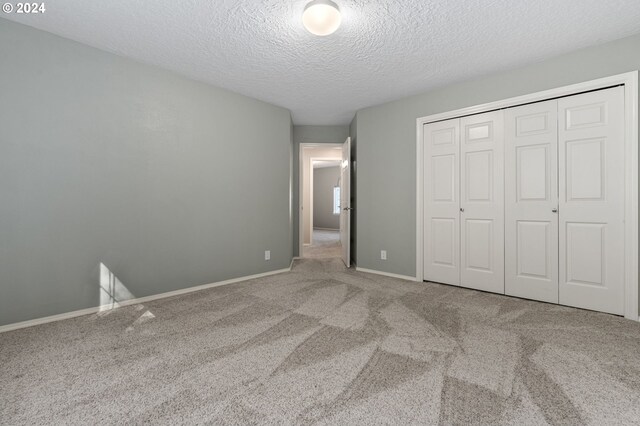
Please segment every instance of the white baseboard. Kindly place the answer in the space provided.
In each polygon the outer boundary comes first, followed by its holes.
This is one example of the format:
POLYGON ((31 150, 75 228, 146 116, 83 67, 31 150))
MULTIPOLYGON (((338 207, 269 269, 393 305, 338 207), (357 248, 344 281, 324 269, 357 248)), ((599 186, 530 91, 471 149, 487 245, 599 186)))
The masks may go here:
POLYGON ((159 299, 171 297, 212 288, 231 284, 291 271, 291 265, 287 268, 241 277, 231 279, 213 283, 186 288, 158 294, 131 299, 111 304, 93 307, 31 320, 0 326, 0 333, 16 330, 42 324, 49 323, 110 310, 126 306, 143 303, 159 299))
POLYGON ((336 231, 336 232, 340 231, 340 229, 330 228, 315 227, 312 229, 317 230, 332 231, 336 231))
POLYGON ((412 281, 416 282, 416 277, 407 276, 398 274, 391 273, 375 270, 357 267, 356 266, 356 271, 374 274, 396 278, 404 280, 412 281))

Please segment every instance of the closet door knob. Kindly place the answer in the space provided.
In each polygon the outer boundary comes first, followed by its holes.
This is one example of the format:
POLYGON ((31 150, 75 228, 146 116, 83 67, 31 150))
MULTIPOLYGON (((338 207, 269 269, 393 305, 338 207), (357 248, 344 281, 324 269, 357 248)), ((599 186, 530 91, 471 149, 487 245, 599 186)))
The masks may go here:
POLYGON ((558 209, 557 208, 553 208, 552 211, 553 213, 557 213, 558 211, 558 209))
POLYGON ((464 208, 460 208, 460 212, 464 212, 464 208))

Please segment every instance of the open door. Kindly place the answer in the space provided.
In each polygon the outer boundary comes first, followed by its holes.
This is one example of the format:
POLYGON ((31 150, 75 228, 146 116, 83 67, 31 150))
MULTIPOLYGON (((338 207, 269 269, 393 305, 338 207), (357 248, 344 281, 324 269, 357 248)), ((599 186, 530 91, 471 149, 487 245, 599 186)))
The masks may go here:
POLYGON ((344 143, 342 149, 341 175, 340 182, 340 237, 342 249, 342 259, 346 266, 350 267, 350 217, 351 213, 350 198, 350 140, 349 136, 344 143))

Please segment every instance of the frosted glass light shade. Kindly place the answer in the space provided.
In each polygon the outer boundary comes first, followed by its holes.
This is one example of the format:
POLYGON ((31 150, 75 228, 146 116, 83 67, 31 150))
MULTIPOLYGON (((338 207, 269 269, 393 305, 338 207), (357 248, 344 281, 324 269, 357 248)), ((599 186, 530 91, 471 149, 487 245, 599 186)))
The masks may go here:
POLYGON ((337 30, 341 23, 341 15, 337 4, 329 0, 314 0, 306 5, 302 18, 303 24, 310 33, 320 36, 326 36, 331 34, 337 30))

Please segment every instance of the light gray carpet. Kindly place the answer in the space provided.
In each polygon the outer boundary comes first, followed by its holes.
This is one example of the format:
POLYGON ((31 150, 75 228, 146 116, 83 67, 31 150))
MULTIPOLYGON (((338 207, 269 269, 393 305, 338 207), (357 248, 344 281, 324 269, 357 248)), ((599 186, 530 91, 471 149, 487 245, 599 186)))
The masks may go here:
POLYGON ((308 258, 330 258, 341 257, 341 251, 342 249, 340 241, 340 231, 314 229, 312 235, 312 245, 303 247, 303 257, 308 258))
POLYGON ((344 270, 339 259, 297 261, 292 272, 93 315, 0 334, 0 423, 5 424, 268 424, 515 424, 638 424, 640 420, 640 324, 618 317, 440 285, 416 283, 344 270))

